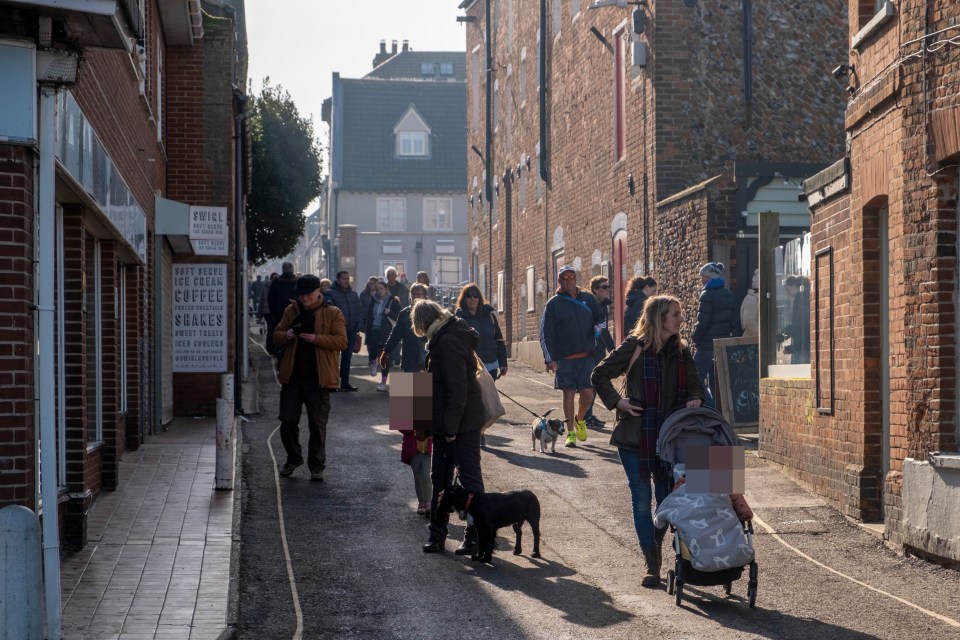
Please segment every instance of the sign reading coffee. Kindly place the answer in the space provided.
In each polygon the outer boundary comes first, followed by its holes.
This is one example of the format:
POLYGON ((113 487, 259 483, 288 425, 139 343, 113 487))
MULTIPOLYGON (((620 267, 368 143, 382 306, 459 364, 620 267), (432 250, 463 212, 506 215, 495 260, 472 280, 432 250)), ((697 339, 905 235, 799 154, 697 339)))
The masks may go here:
POLYGON ((227 264, 186 264, 178 263, 173 265, 173 329, 172 333, 173 349, 173 372, 223 372, 227 370, 227 264))

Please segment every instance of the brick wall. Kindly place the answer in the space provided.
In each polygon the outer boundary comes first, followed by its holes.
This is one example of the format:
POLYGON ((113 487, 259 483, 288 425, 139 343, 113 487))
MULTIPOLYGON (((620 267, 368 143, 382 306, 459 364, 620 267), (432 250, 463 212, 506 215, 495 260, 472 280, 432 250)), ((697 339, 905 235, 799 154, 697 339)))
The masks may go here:
MULTIPOLYGON (((542 300, 537 296, 536 313, 528 313, 521 297, 530 264, 549 295, 555 288, 552 260, 555 237, 562 237, 563 262, 579 266, 582 282, 592 275, 593 256, 611 262, 615 221, 626 219, 627 255, 624 265, 610 265, 611 276, 650 272, 649 260, 664 292, 683 292, 700 286, 696 271, 674 269, 673 254, 694 251, 661 237, 680 226, 656 203, 716 175, 731 175, 734 161, 830 162, 843 153, 842 125, 843 87, 829 73, 847 49, 843 24, 847 8, 838 0, 770 8, 755 2, 753 10, 753 97, 748 120, 743 91, 742 4, 705 1, 690 8, 679 2, 649 4, 645 40, 649 45, 649 64, 633 78, 628 45, 624 67, 624 157, 614 158, 614 55, 589 29, 594 25, 611 46, 626 35, 630 13, 612 6, 590 11, 584 1, 579 15, 571 16, 571 4, 563 1, 560 31, 555 30, 550 2, 546 24, 546 151, 547 183, 539 181, 537 146, 540 141, 538 54, 539 3, 514 0, 491 4, 493 63, 497 105, 491 158, 492 175, 499 184, 508 168, 514 171, 509 222, 503 184, 495 198, 492 225, 487 203, 476 198, 483 190, 483 161, 469 150, 470 144, 485 152, 484 82, 473 85, 474 67, 484 61, 485 2, 476 2, 467 9, 477 20, 466 27, 468 110, 480 91, 480 127, 468 126, 468 189, 475 199, 469 213, 470 237, 479 241, 478 262, 486 265, 491 289, 498 271, 504 270, 511 310, 504 319, 515 339, 536 341, 542 300)), ((717 247, 732 246, 738 223, 729 190, 699 209, 709 220, 693 224, 705 235, 691 264, 701 264, 717 247)))
MULTIPOLYGON (((193 205, 226 206, 230 230, 229 257, 179 257, 174 260, 179 262, 228 264, 227 275, 231 291, 235 276, 233 254, 235 227, 234 222, 234 115, 232 87, 234 54, 233 25, 230 21, 205 17, 203 44, 191 47, 172 47, 167 49, 167 77, 168 115, 167 146, 169 161, 167 192, 169 198, 193 205)), ((178 415, 215 415, 217 398, 220 394, 220 374, 200 373, 175 373, 173 377, 174 391, 174 413, 178 415)), ((233 371, 236 298, 228 295, 228 370, 233 371)))
POLYGON ((34 237, 32 221, 35 163, 32 151, 23 147, 0 145, 0 283, 0 356, 0 472, 0 507, 10 504, 19 504, 33 508, 36 491, 34 470, 37 459, 34 413, 33 357, 34 325, 29 307, 35 301, 31 275, 34 258, 34 237))

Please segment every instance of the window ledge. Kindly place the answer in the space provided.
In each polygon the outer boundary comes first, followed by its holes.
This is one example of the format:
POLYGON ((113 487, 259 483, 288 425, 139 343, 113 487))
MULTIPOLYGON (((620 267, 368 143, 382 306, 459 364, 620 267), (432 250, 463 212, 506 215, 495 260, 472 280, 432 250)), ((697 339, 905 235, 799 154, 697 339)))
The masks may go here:
POLYGON ((851 49, 858 49, 867 39, 878 31, 880 27, 893 18, 896 12, 896 8, 892 1, 888 0, 863 28, 855 34, 851 40, 851 49))
POLYGON ((960 470, 960 453, 952 453, 934 452, 929 454, 928 455, 928 462, 934 467, 944 469, 951 469, 960 470))

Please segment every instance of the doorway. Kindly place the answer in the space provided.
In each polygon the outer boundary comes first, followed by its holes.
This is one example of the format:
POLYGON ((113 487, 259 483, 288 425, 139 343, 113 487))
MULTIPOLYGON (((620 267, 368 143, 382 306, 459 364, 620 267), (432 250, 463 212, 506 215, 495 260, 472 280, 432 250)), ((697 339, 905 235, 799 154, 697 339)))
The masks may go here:
POLYGON ((614 305, 614 338, 616 343, 620 344, 626 335, 622 320, 624 315, 626 283, 628 278, 627 263, 627 232, 620 230, 613 239, 613 267, 611 275, 612 294, 614 305))

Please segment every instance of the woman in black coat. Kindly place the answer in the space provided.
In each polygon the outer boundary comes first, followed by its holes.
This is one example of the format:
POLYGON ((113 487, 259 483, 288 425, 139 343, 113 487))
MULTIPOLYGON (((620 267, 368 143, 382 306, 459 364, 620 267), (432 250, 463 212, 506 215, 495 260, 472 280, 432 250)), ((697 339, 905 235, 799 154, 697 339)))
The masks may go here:
POLYGON ((478 355, 486 368, 495 380, 505 375, 508 367, 506 345, 496 317, 495 309, 484 301, 480 288, 475 283, 469 283, 463 287, 457 301, 455 315, 466 322, 478 333, 480 341, 476 350, 478 355))
MULTIPOLYGON (((480 442, 483 423, 483 404, 480 385, 477 379, 478 367, 474 352, 479 342, 479 335, 462 320, 457 318, 432 301, 418 301, 413 308, 413 324, 415 332, 428 339, 426 367, 432 375, 433 413, 432 435, 433 439, 431 522, 429 528, 429 539, 422 549, 426 553, 442 552, 447 535, 449 514, 438 509, 439 492, 452 485, 455 469, 459 467, 459 481, 470 493, 482 493, 484 489, 480 465, 480 442)), ((477 550, 477 535, 472 519, 468 517, 464 540, 455 553, 459 555, 475 554, 477 550)))

